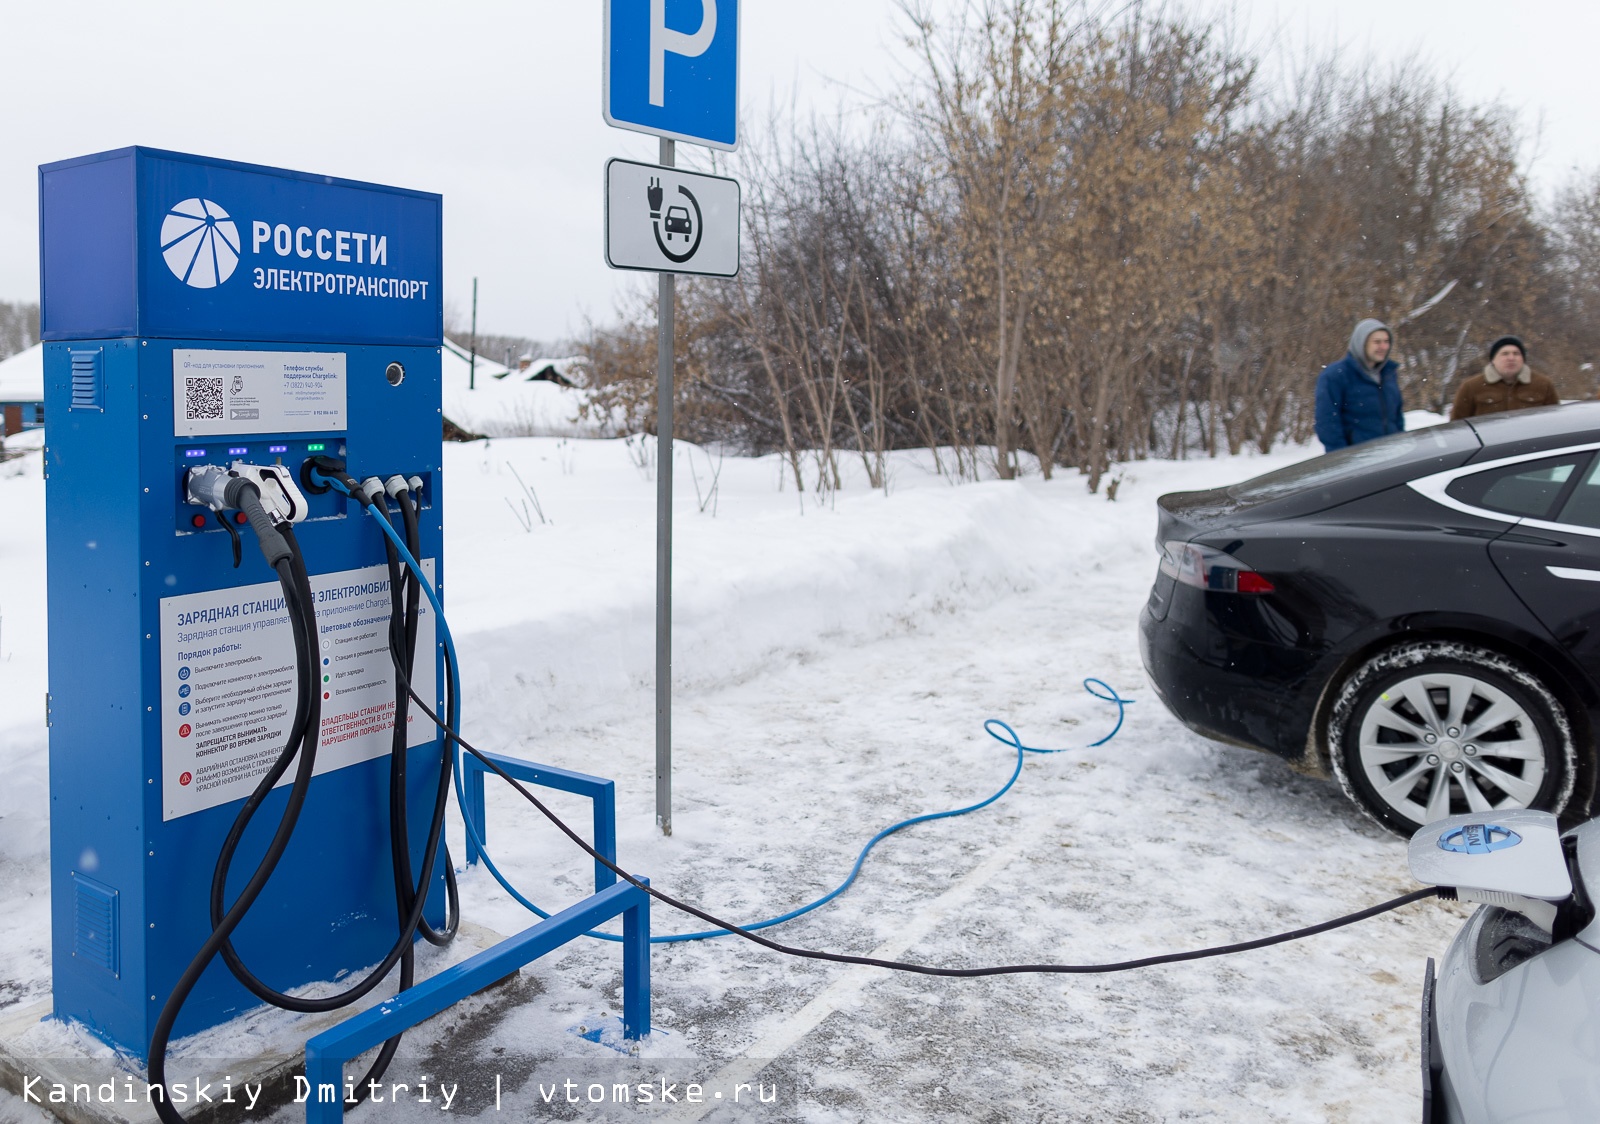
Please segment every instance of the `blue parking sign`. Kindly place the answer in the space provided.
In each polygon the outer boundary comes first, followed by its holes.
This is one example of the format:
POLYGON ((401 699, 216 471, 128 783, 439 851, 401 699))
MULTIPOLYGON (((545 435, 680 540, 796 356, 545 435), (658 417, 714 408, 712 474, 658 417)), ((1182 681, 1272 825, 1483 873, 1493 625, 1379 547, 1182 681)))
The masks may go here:
POLYGON ((737 147, 739 36, 738 0, 605 0, 604 119, 612 126, 726 150, 737 147))

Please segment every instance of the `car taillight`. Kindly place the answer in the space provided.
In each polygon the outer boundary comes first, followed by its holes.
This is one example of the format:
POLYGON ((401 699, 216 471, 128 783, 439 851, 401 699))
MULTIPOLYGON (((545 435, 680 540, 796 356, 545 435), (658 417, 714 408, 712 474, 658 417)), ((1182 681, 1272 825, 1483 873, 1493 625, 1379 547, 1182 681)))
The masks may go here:
POLYGON ((1236 592, 1259 594, 1274 592, 1275 588, 1272 582, 1257 572, 1247 569, 1236 572, 1236 592))
POLYGON ((1182 583, 1202 590, 1251 594, 1273 593, 1276 587, 1270 580, 1225 552, 1197 544, 1174 541, 1164 542, 1160 567, 1162 571, 1182 583))

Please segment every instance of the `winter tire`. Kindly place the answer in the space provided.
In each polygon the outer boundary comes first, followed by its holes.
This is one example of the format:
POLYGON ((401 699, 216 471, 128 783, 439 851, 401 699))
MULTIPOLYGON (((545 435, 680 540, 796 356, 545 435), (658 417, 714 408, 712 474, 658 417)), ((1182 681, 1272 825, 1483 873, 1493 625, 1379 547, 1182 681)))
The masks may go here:
POLYGON ((1345 793, 1382 826, 1407 837, 1426 823, 1451 814, 1528 807, 1561 813, 1570 799, 1577 770, 1573 735, 1563 707, 1540 680, 1507 656, 1456 641, 1427 641, 1402 645, 1377 655, 1360 667, 1343 685, 1328 720, 1328 745, 1332 767, 1345 793))

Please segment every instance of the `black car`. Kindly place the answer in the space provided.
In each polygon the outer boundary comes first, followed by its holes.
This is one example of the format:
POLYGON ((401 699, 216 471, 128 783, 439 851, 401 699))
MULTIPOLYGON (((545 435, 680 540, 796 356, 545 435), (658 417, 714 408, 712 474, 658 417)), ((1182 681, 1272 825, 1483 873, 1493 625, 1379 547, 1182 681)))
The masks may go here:
POLYGON ((1552 811, 1573 823, 1593 814, 1600 707, 1600 401, 1492 416, 1392 436, 1309 460, 1222 490, 1171 493, 1159 499, 1160 570, 1140 622, 1144 666, 1169 709, 1189 727, 1209 737, 1278 754, 1306 772, 1334 776, 1357 803, 1386 827, 1404 835, 1447 814, 1524 806, 1552 811))

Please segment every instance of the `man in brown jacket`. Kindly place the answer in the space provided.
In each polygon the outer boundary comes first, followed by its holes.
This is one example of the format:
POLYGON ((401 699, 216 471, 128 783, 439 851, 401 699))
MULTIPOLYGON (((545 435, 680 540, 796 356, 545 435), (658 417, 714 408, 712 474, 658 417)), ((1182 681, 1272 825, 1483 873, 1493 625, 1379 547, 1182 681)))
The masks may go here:
POLYGON ((1559 404, 1560 400, 1550 379, 1532 371, 1525 361, 1526 349, 1520 337, 1508 335, 1496 340, 1489 349, 1489 363, 1481 373, 1466 380, 1458 389, 1451 412, 1451 421, 1506 411, 1559 404))

